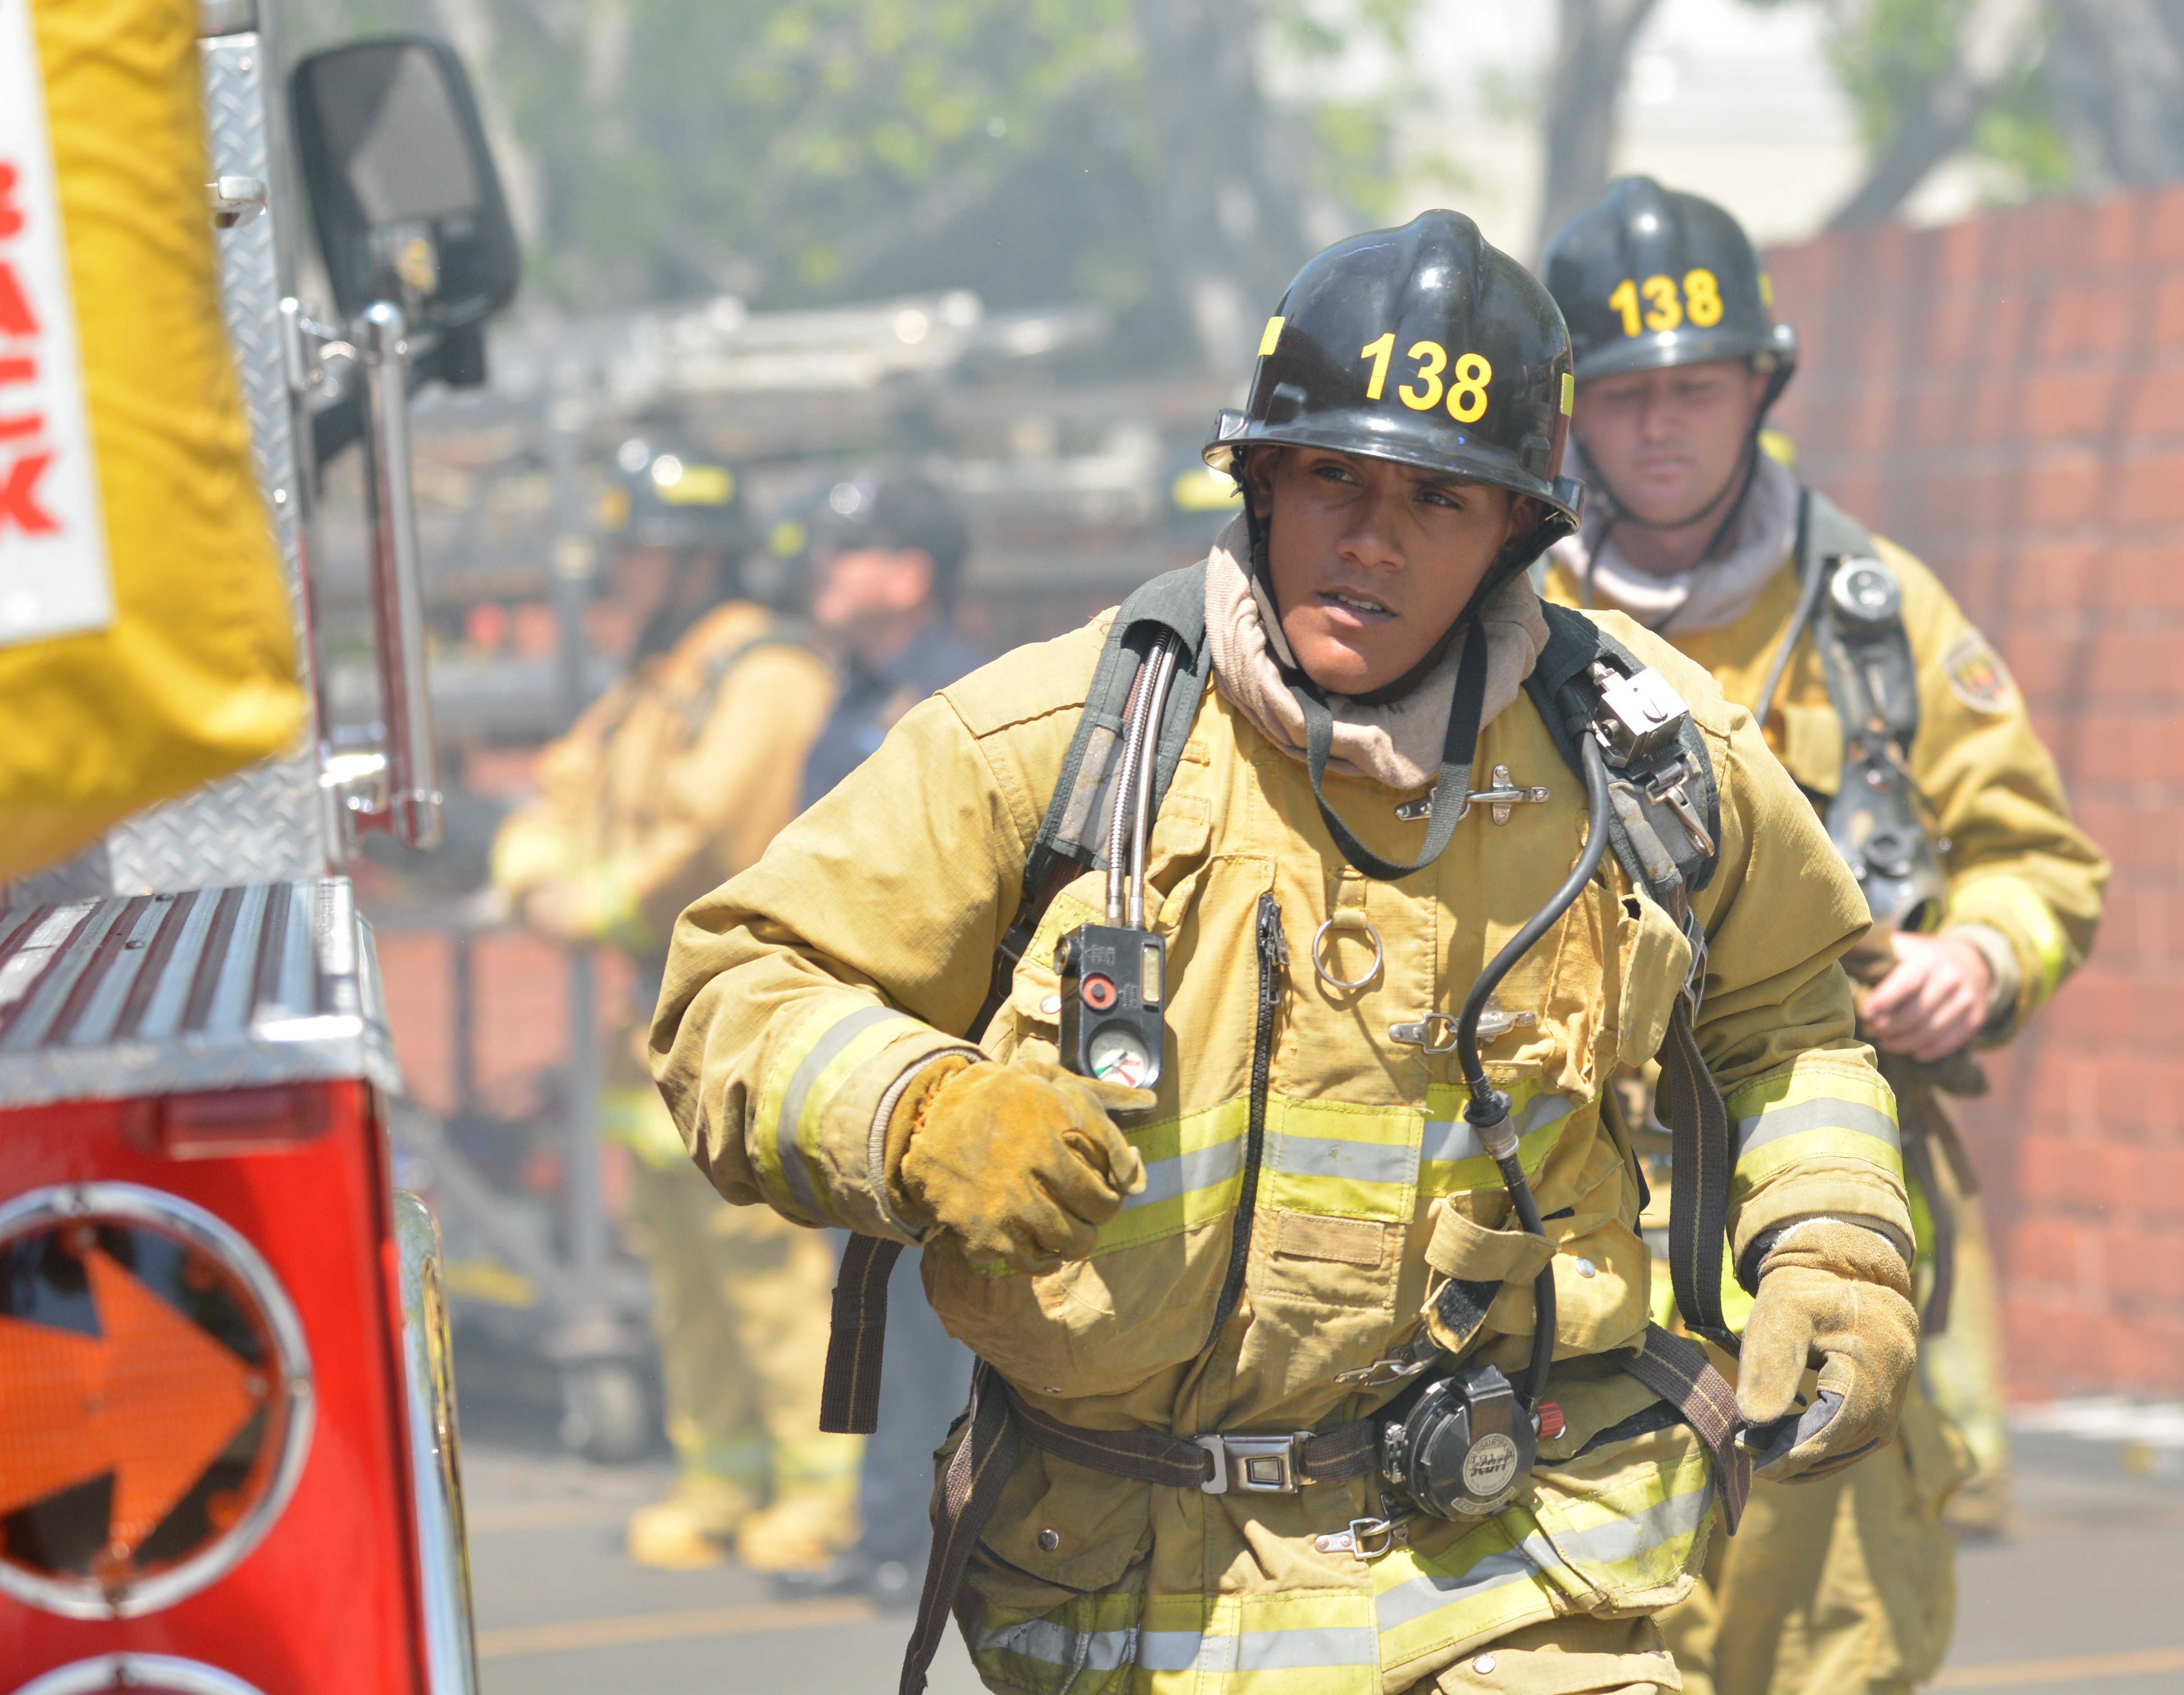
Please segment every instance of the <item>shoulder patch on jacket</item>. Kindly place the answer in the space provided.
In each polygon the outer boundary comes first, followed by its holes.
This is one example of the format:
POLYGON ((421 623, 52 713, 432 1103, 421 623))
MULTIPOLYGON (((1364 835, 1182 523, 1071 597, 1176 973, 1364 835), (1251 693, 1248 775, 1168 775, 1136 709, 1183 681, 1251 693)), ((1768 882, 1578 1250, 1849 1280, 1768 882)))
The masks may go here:
POLYGON ((1999 656, 1980 633, 1969 630, 1949 648, 1942 658, 1942 670, 1951 693, 1966 706, 1985 714, 2002 714, 2011 705, 2014 687, 1999 656))

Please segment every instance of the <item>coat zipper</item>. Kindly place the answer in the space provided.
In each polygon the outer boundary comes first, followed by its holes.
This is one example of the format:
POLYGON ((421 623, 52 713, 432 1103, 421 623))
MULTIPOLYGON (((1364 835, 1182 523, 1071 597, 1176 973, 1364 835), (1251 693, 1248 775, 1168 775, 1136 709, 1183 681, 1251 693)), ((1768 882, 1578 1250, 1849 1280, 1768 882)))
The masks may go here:
POLYGON ((1247 1268, 1265 1135, 1265 1125, 1276 1019, 1284 994, 1290 957, 1283 928, 1281 910, 1272 893, 1262 893, 1258 899, 1256 940, 1258 975, 1257 1002, 1242 1184, 1232 1229, 1230 1258, 1215 1318, 1206 1344, 1210 1348, 1235 1308, 1247 1268))

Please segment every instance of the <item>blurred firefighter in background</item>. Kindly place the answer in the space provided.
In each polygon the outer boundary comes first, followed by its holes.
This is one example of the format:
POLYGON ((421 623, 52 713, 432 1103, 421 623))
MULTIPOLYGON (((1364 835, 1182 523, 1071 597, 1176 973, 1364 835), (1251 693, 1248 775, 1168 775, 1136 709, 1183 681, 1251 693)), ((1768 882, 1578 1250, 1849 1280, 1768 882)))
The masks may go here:
POLYGON ((632 1557, 655 1569, 691 1569, 719 1563, 731 1544, 745 1564, 767 1571, 822 1565, 853 1539, 861 1438, 820 1434, 816 1423, 834 1253, 827 1239, 759 1209, 726 1207, 696 1170, 646 1070, 641 1050, 675 917, 685 905, 752 862, 799 809, 805 759, 837 698, 833 678, 802 627, 754 599, 744 574, 755 539, 736 472, 694 446, 655 435, 623 443, 605 516, 617 544, 606 573, 610 594, 638 628, 628 671, 539 761, 538 799, 504 823, 493 850, 493 880, 523 923, 562 939, 618 947, 637 967, 630 998, 604 1030, 604 1128, 632 1150, 630 1224, 651 1265, 669 1432, 682 1471, 673 1494, 634 1515, 627 1531, 632 1557))
POLYGON ((1551 554, 1544 590, 1552 599, 1625 611, 1708 668, 1730 699, 1750 708, 1860 878, 1876 923, 1850 968, 1861 983, 1861 1025, 1896 1093, 1920 1240, 1925 1338, 1900 1444, 1798 1491, 1758 1484, 1739 1536, 1715 1551, 1708 1586, 1666 1621, 1688 1692, 1769 1695, 1910 1689, 1939 1669, 1954 1620, 1953 1550, 1942 1517, 1953 1493, 1965 1519, 1998 1528, 2008 1491, 1996 1295, 1971 1168, 1942 1097, 1984 1092, 1971 1050, 2009 1041, 2086 956, 2100 912, 2106 862, 2071 821, 2056 771, 2000 658, 1925 566, 1799 484, 1787 443, 1762 426, 1795 367, 1795 335, 1772 320, 1771 287, 1746 232, 1718 205, 1627 177, 1555 237, 1543 269, 1572 332, 1579 399, 1574 424, 1589 497, 1585 526, 1551 554))
MULTIPOLYGON (((841 694, 805 766, 802 799, 807 807, 827 795, 879 747, 894 722, 912 706, 983 664, 985 657, 956 635, 952 619, 961 572, 971 546, 968 523, 953 498, 933 482, 912 475, 847 479, 831 487, 811 518, 811 617, 842 677, 841 694)), ((905 1605, 913 1599, 931 1535, 928 1509, 933 1452, 968 1397, 972 1356, 940 1326, 918 1282, 918 1256, 905 1255, 892 1274, 887 1325, 888 1359, 877 1430, 866 1449, 861 1486, 864 1527, 858 1542, 823 1570, 783 1573, 779 1585, 788 1594, 865 1594, 905 1605)))

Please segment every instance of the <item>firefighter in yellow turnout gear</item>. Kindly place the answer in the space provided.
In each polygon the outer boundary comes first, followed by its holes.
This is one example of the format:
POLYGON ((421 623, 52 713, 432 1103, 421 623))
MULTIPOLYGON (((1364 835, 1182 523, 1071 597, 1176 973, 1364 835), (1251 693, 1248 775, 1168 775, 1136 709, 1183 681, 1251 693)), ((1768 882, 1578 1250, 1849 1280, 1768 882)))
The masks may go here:
POLYGON ((1810 1490, 1757 1489, 1743 1529, 1710 1569, 1711 1587, 1666 1621, 1689 1688, 1759 1695, 1910 1689, 1939 1669, 1954 1620, 1953 1549, 1942 1517, 1952 1491, 1979 1475, 1990 1520, 2006 1480, 1993 1281, 1969 1170, 1942 1097, 1982 1086, 1965 1050, 2011 1039, 2086 956, 2098 917, 2106 863, 2070 819, 2055 769, 1998 657, 1923 564, 1840 513, 1763 447, 1762 421, 1795 365, 1795 337, 1775 323, 1757 253, 1730 215, 1706 200, 1627 178, 1559 233, 1545 259, 1546 277, 1571 327, 1580 387, 1574 431, 1593 502, 1582 530, 1554 549, 1542 592, 1563 604, 1619 610, 1659 632, 1761 719, 1768 742, 1824 817, 1863 881, 1877 924, 1849 967, 1861 982, 1861 1022, 1897 1093, 1920 1219, 1922 1307, 1931 1325, 1899 1445, 1810 1490))
MULTIPOLYGON (((649 1007, 676 915, 690 900, 755 861, 798 806, 804 759, 835 697, 830 670, 776 614, 740 595, 738 578, 749 539, 733 471, 677 443, 626 443, 614 511, 623 537, 610 576, 618 596, 648 613, 632 667, 540 761, 538 798, 505 823, 494 848, 494 878, 523 922, 561 938, 618 947, 632 959, 649 1007)), ((670 1435, 682 1469, 675 1493, 632 1519, 628 1547, 641 1564, 670 1569, 712 1564, 733 1544, 747 1562, 771 1570, 819 1564, 853 1536, 859 1438, 817 1431, 818 1388, 835 1255, 826 1239, 771 1214, 726 1207, 693 1171, 641 1055, 644 1007, 632 1004, 605 1030, 604 1129, 633 1149, 631 1225, 650 1263, 670 1435)))
POLYGON ((944 1453, 938 1549, 904 1687, 916 1689, 951 1598, 988 1687, 1026 1692, 1658 1691, 1679 1687, 1650 1614, 1687 1593, 1735 1469, 1710 1373, 1662 1391, 1634 1374, 1659 1362, 1635 1166, 1600 1105, 1610 1074, 1685 1031, 1692 1073, 1718 1084, 1745 1151, 1718 1170, 1732 1258, 1759 1292, 1750 1328, 1777 1363, 1744 1389, 1767 1475, 1818 1474, 1891 1434, 1914 1346, 1907 1212, 1890 1093, 1859 1042, 1839 956, 1866 924, 1854 884, 1752 725, 1691 664, 1628 622, 1543 611, 1523 566, 1575 520, 1576 488, 1558 475, 1568 372, 1566 332, 1544 291, 1458 215, 1440 212, 1335 246, 1306 266, 1268 328, 1246 411, 1224 415, 1208 457, 1240 472, 1251 498, 1203 566, 1159 579, 1084 630, 1008 655, 910 711, 875 756, 678 925, 652 1044, 655 1070, 696 1161, 729 1200, 923 1248, 928 1296, 981 1360, 970 1413, 944 1453), (1696 836, 1632 802, 1659 863, 1641 886, 1591 815, 1616 689, 1652 699, 1664 792, 1691 806, 1696 836), (1481 973, 1537 913, 1542 934, 1494 984, 1481 973), (1808 1348, 1829 1361, 1817 1402, 1792 1403, 1808 1348), (1535 1360, 1534 1313, 1546 1291, 1556 1313, 1535 1360), (1679 990, 1696 973, 1704 991, 1693 1028, 1679 990), (1530 677, 1570 683, 1543 711, 1530 677))

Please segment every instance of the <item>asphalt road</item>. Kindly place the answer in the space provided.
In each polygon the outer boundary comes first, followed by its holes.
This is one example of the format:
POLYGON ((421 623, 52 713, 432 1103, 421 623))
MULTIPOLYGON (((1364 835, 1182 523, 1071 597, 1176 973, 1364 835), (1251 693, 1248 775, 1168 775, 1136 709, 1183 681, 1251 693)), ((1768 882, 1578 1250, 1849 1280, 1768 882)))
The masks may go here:
MULTIPOLYGON (((862 1602, 776 1603, 761 1580, 729 1564, 709 1572, 659 1575, 638 1569, 622 1553, 620 1528, 627 1514, 666 1486, 664 1464, 604 1468, 553 1453, 546 1443, 504 1429, 469 1436, 465 1462, 483 1695, 867 1695, 894 1688, 909 1614, 878 1612, 862 1602)), ((1965 1544, 1959 1561, 1959 1624, 1954 1653, 1935 1689, 2039 1695, 2179 1695, 2184 1679, 2184 1447, 2128 1454, 2121 1446, 2031 1434, 2021 1445, 2016 1523, 2007 1537, 1965 1544)), ((930 1682, 933 1695, 973 1695, 980 1687, 952 1631, 930 1682)))

